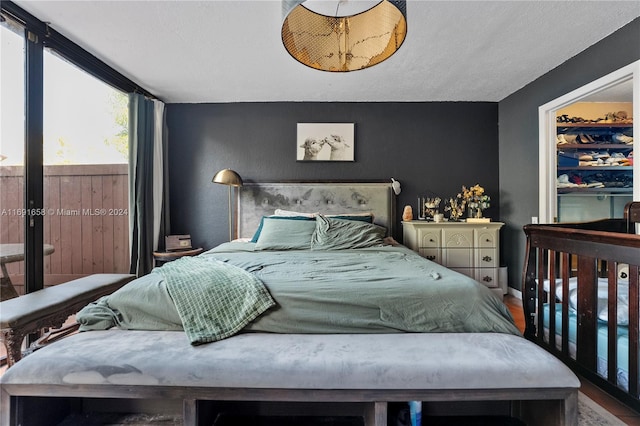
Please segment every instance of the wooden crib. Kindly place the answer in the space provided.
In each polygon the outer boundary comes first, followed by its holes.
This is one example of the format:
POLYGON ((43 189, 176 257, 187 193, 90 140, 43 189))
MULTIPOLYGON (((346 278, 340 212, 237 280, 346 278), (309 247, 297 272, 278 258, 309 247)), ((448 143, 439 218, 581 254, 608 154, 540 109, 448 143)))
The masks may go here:
POLYGON ((639 297, 640 235, 636 234, 636 226, 640 221, 640 201, 625 205, 624 219, 609 219, 592 222, 572 224, 527 225, 523 228, 527 238, 526 255, 523 276, 523 301, 526 325, 525 336, 551 352, 580 374, 635 410, 640 411, 638 372, 639 297))

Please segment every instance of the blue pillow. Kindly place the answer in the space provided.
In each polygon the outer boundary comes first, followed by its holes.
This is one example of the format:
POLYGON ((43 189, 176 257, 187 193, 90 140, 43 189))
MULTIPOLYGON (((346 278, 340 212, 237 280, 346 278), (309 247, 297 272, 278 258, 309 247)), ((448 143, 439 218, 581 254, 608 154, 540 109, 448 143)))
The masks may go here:
POLYGON ((272 217, 266 217, 263 222, 263 226, 259 237, 255 246, 256 250, 309 250, 311 246, 311 238, 316 228, 316 224, 315 220, 299 220, 300 219, 289 220, 272 217))
POLYGON ((250 242, 257 243, 263 228, 264 224, 265 218, 271 219, 286 220, 292 220, 315 221, 315 217, 297 216, 263 216, 257 229, 255 233, 250 242))

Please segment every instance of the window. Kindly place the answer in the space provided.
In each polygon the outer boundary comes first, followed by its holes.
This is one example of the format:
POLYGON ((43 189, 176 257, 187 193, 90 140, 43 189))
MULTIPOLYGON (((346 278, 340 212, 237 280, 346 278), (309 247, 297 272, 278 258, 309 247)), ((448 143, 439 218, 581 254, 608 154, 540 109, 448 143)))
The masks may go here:
MULTIPOLYGON (((25 130, 25 51, 24 28, 14 21, 7 19, 0 24, 0 170, 0 244, 3 252, 7 250, 21 251, 24 243, 24 184, 25 130)), ((3 265, 19 292, 23 292, 24 274, 24 262, 13 262, 3 265)), ((15 294, 3 288, 2 296, 3 300, 15 294)), ((8 277, 3 277, 3 286, 8 277)))
POLYGON ((136 92, 147 96, 151 94, 13 3, 1 2, 1 101, 0 184, 0 213, 0 244, 23 244, 24 261, 8 265, 9 275, 21 292, 29 292, 79 276, 97 272, 127 272, 129 267, 128 220, 127 143, 128 93, 136 92))
POLYGON ((43 122, 44 206, 44 243, 47 249, 44 253, 44 276, 46 285, 61 283, 93 273, 127 273, 129 268, 128 219, 128 96, 94 77, 48 49, 44 50, 44 118, 43 122))

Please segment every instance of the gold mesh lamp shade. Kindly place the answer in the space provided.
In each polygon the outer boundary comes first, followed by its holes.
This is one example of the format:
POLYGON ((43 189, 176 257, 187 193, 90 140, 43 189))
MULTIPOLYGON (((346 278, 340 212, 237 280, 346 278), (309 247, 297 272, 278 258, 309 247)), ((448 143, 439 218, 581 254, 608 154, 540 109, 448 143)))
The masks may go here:
POLYGON ((228 212, 229 216, 228 220, 229 226, 229 241, 233 240, 233 229, 232 206, 232 187, 239 187, 243 185, 242 179, 237 172, 230 169, 223 169, 215 174, 212 180, 212 182, 229 186, 228 187, 228 212))
POLYGON ((386 60, 398 50, 405 39, 407 30, 406 15, 406 1, 376 0, 283 0, 282 4, 284 20, 281 31, 284 46, 293 58, 305 65, 319 70, 335 72, 345 72, 367 68, 386 60))

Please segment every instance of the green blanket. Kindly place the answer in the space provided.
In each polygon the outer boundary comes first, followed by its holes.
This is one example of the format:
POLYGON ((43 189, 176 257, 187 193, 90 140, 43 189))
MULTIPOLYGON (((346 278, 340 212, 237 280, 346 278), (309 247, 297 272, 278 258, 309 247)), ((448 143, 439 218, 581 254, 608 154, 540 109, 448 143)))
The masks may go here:
POLYGON ((162 275, 167 284, 167 289, 181 318, 186 333, 192 345, 220 340, 236 334, 250 322, 275 304, 262 282, 253 275, 235 266, 217 261, 191 257, 184 257, 159 268, 155 268, 152 273, 157 273, 162 275))
POLYGON ((184 257, 159 268, 155 268, 149 276, 134 281, 109 296, 104 297, 80 311, 77 316, 82 330, 109 328, 113 326, 128 329, 184 329, 190 342, 195 345, 220 340, 236 334, 250 322, 275 304, 262 282, 253 275, 238 267, 209 258, 184 257), (172 301, 175 307, 171 307, 168 301, 172 301))

